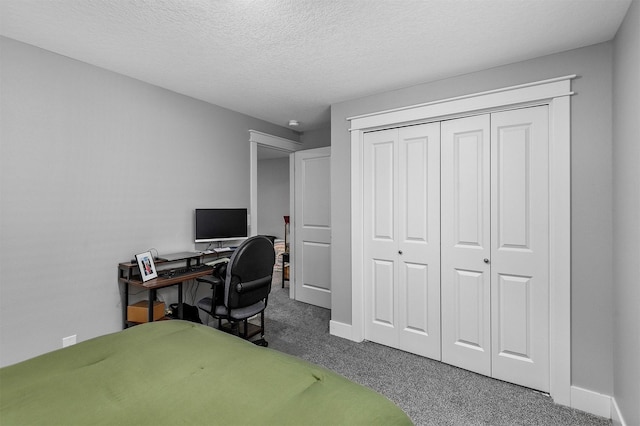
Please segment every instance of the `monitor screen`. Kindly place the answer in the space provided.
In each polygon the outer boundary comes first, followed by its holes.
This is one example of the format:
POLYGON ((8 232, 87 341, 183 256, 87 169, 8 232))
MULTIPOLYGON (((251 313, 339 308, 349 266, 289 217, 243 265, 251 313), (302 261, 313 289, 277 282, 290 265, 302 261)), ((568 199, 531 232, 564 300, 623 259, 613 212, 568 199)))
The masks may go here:
POLYGON ((195 209, 195 242, 207 242, 240 239, 247 237, 247 208, 227 208, 217 209, 195 209))

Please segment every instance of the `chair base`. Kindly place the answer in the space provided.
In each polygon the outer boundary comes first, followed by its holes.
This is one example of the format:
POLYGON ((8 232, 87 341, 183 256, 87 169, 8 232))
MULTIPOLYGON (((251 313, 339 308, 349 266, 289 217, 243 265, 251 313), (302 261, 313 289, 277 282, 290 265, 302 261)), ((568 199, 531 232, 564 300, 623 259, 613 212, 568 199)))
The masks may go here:
POLYGON ((219 329, 225 332, 242 338, 251 342, 258 346, 268 347, 268 342, 264 339, 264 335, 262 333, 262 328, 254 324, 246 323, 248 331, 248 334, 245 335, 245 322, 233 322, 227 323, 221 325, 219 329), (248 340, 252 337, 257 335, 262 334, 261 338, 256 340, 248 340))
MULTIPOLYGON (((240 337, 253 343, 259 346, 267 347, 268 343, 264 338, 264 327, 252 323, 247 320, 222 323, 221 319, 218 320, 218 329, 227 333, 240 337), (261 335, 260 339, 254 340, 248 340, 251 338, 259 334, 261 335)), ((262 317, 260 321, 265 321, 262 317)))
POLYGON ((259 334, 263 332, 262 327, 245 321, 241 321, 239 322, 227 322, 220 325, 219 329, 226 332, 231 334, 238 335, 243 338, 248 339, 259 334))

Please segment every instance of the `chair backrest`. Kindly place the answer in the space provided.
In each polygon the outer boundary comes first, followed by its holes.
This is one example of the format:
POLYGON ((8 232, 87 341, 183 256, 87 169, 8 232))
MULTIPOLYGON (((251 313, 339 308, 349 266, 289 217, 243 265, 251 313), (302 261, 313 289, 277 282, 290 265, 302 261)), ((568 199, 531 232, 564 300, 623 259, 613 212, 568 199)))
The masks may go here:
POLYGON ((262 300, 266 300, 270 292, 275 258, 275 251, 273 245, 269 239, 263 236, 255 236, 245 240, 235 251, 228 262, 225 283, 225 290, 224 303, 228 309, 236 309, 250 306, 262 300))

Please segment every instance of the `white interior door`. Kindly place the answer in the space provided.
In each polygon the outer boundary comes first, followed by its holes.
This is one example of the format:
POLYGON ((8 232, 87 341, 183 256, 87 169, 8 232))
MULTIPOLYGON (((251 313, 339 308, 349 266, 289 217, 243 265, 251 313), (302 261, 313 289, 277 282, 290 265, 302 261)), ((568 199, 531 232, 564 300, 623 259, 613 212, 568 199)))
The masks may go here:
POLYGON ((442 361, 485 375, 491 375, 491 337, 490 236, 490 119, 489 114, 442 122, 442 163, 441 167, 442 191, 441 203, 442 225, 441 236, 442 276, 441 283, 442 305, 442 361))
POLYGON ((491 114, 491 156, 492 182, 491 245, 492 377, 544 391, 549 391, 549 238, 548 155, 548 107, 543 106, 491 114))
POLYGON ((439 205, 440 189, 440 123, 436 123, 368 133, 365 134, 363 151, 365 180, 364 200, 365 270, 365 282, 369 284, 365 292, 365 338, 369 340, 440 360, 440 217, 439 205))
POLYGON ((294 212, 292 220, 294 231, 294 249, 292 261, 293 278, 295 289, 295 299, 307 303, 326 308, 331 308, 331 269, 330 256, 331 252, 330 191, 330 146, 311 150, 299 151, 294 154, 294 212))

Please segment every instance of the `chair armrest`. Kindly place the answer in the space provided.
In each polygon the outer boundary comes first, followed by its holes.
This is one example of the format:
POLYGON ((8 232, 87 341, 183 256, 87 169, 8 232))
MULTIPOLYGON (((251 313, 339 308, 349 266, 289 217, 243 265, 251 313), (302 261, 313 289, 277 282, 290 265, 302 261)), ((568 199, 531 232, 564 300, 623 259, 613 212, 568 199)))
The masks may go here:
POLYGON ((217 277, 218 277, 224 281, 226 274, 228 263, 224 263, 214 268, 213 275, 217 277))
POLYGON ((220 286, 224 284, 224 282, 221 278, 214 276, 209 276, 205 277, 197 278, 196 281, 201 282, 207 283, 214 287, 220 286))
POLYGON ((212 289, 211 304, 211 308, 212 312, 214 311, 216 306, 222 303, 222 296, 224 293, 224 282, 221 278, 212 275, 195 279, 196 281, 210 284, 212 289))
POLYGON ((249 292, 256 289, 260 288, 264 286, 271 281, 272 277, 268 276, 269 277, 265 277, 255 280, 236 284, 236 291, 240 294, 244 292, 249 292))

